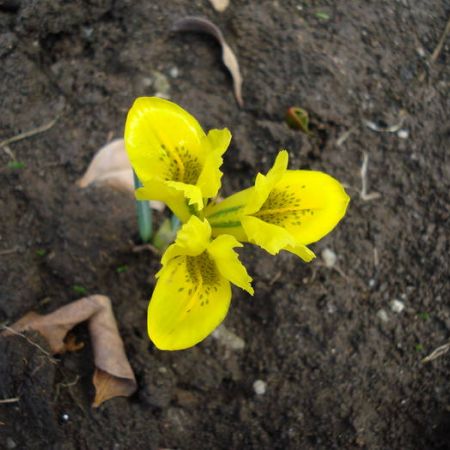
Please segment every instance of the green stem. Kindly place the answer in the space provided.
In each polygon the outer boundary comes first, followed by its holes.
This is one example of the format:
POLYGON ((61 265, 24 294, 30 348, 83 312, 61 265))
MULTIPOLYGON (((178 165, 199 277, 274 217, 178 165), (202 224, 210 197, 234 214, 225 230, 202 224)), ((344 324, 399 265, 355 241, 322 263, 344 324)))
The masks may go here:
POLYGON ((177 231, 181 226, 181 223, 179 219, 176 215, 172 215, 171 220, 171 226, 173 231, 177 231))
MULTIPOLYGON (((152 236, 152 212, 148 201, 136 200, 137 219, 138 223, 139 233, 142 242, 147 243, 149 242, 152 236)), ((135 172, 133 172, 134 178, 135 189, 142 187, 142 184, 138 178, 135 172)))

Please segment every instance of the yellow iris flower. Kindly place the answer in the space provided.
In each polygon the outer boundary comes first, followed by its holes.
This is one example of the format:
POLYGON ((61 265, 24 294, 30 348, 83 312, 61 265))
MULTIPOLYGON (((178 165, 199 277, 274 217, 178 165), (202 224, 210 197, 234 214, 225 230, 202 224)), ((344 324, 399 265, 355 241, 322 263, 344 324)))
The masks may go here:
POLYGON ((136 100, 128 114, 125 127, 125 145, 131 164, 143 186, 135 192, 138 200, 159 200, 165 202, 179 218, 182 222, 186 222, 193 212, 197 212, 203 209, 205 200, 216 196, 221 184, 221 173, 222 156, 230 143, 231 135, 228 129, 212 130, 206 135, 195 118, 175 103, 156 97, 141 97, 136 100))
POLYGON ((143 186, 136 191, 137 200, 159 200, 165 202, 184 224, 178 232, 175 242, 168 247, 161 260, 162 267, 157 276, 157 281, 148 309, 148 332, 151 339, 160 350, 177 350, 192 347, 211 333, 225 318, 231 302, 231 283, 253 294, 252 281, 233 248, 242 246, 241 242, 250 242, 258 245, 273 255, 285 249, 308 261, 316 257, 307 245, 320 239, 331 231, 345 214, 349 198, 340 183, 328 175, 317 171, 288 170, 288 153, 284 150, 279 153, 273 166, 266 175, 258 174, 254 186, 239 192, 218 203, 208 201, 216 196, 221 185, 221 173, 222 156, 230 143, 231 135, 228 129, 211 130, 207 135, 194 117, 173 102, 153 97, 142 97, 137 99, 128 114, 125 129, 125 144, 130 161, 143 186))
POLYGON ((306 245, 318 241, 332 230, 345 214, 349 199, 341 184, 329 175, 317 171, 287 170, 288 160, 288 153, 284 150, 279 153, 273 166, 266 175, 258 174, 254 187, 239 192, 216 204, 210 204, 205 211, 205 215, 212 227, 213 235, 229 234, 235 236, 240 242, 250 242, 258 245, 270 253, 275 254, 282 250, 286 250, 297 255, 308 262, 316 256, 306 245))
POLYGON ((157 275, 158 279, 148 308, 148 330, 150 338, 160 350, 179 350, 194 346, 212 332, 224 319, 229 308, 231 297, 231 289, 230 282, 252 294, 251 279, 233 248, 243 246, 231 235, 221 235, 211 241, 211 228, 207 220, 202 220, 193 215, 179 231, 175 243, 168 248, 162 258, 162 268, 157 275))

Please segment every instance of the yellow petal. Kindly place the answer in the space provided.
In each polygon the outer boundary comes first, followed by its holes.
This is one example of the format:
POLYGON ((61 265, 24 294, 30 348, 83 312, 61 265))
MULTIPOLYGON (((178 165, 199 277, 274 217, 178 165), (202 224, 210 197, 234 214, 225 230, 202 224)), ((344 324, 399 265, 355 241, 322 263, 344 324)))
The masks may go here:
POLYGON ((261 247, 268 252, 272 254, 276 254, 281 250, 288 246, 295 246, 296 242, 295 240, 288 231, 281 227, 270 223, 267 223, 253 216, 247 216, 242 219, 242 226, 247 236, 248 241, 261 247))
POLYGON ((197 256, 204 252, 210 243, 211 228, 207 220, 202 220, 195 216, 191 216, 187 223, 184 224, 178 232, 175 243, 168 247, 162 258, 161 262, 164 265, 173 258, 180 255, 197 256))
POLYGON ((199 187, 194 185, 180 182, 172 181, 167 181, 167 185, 183 193, 184 197, 188 200, 189 205, 195 206, 199 211, 203 209, 203 194, 199 187))
POLYGON ((266 176, 271 183, 275 183, 279 181, 286 171, 287 169, 289 157, 287 150, 280 150, 276 158, 273 166, 268 172, 266 176))
POLYGON ((212 130, 208 133, 205 144, 210 150, 206 157, 202 170, 198 179, 197 184, 205 198, 211 198, 216 196, 221 186, 221 178, 223 174, 220 170, 223 161, 222 156, 228 147, 231 140, 231 134, 227 128, 222 130, 212 130))
POLYGON ((265 222, 283 227, 290 235, 294 237, 296 242, 307 245, 320 239, 331 231, 345 214, 349 199, 342 186, 337 180, 324 173, 313 171, 287 171, 271 191, 263 205, 254 215, 265 222))
POLYGON ((224 129, 214 129, 209 131, 207 135, 207 139, 211 148, 212 152, 216 152, 220 155, 223 155, 227 149, 230 143, 232 136, 230 131, 226 128, 224 129))
POLYGON ((288 152, 285 150, 281 150, 278 154, 272 168, 268 172, 266 176, 258 174, 256 178, 254 189, 246 207, 244 212, 247 214, 251 214, 259 210, 266 200, 275 185, 282 177, 286 171, 288 163, 288 152))
POLYGON ((183 109, 170 101, 155 97, 141 97, 136 100, 128 114, 125 129, 125 144, 130 161, 140 180, 145 185, 147 180, 155 178, 183 182, 189 184, 195 184, 201 171, 206 155, 203 143, 206 136, 196 119, 183 109))
POLYGON ((206 251, 198 256, 179 256, 168 261, 161 271, 150 302, 148 312, 148 331, 150 338, 160 350, 178 350, 191 347, 203 340, 223 321, 229 308, 231 296, 231 289, 230 284, 219 272, 214 261, 206 251))
POLYGON ((232 235, 221 235, 212 242, 208 248, 208 252, 214 260, 221 275, 228 280, 237 286, 253 295, 254 291, 251 285, 252 278, 248 274, 245 267, 243 265, 239 260, 238 254, 232 249, 235 247, 242 247, 243 245, 236 240, 232 235))
POLYGON ((294 246, 287 246, 284 250, 288 251, 300 257, 303 261, 308 262, 309 262, 315 258, 316 256, 309 248, 304 245, 300 244, 298 244, 294 246))
POLYGON ((189 209, 183 192, 177 190, 169 186, 166 182, 158 180, 152 180, 143 187, 136 190, 135 193, 137 200, 158 200, 164 202, 182 222, 186 222, 192 214, 189 209))

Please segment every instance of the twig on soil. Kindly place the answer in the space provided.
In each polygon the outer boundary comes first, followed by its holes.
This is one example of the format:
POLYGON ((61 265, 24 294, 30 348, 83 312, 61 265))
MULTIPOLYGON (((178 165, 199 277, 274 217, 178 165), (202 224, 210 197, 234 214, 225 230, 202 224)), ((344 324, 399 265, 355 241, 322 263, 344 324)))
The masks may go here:
POLYGON ((20 250, 20 247, 16 246, 14 247, 9 249, 1 250, 0 252, 0 256, 15 253, 20 250))
POLYGON ((422 363, 426 363, 430 362, 447 353, 450 349, 450 342, 448 343, 443 345, 437 348, 430 354, 423 359, 422 358, 422 363))
POLYGON ((269 286, 271 286, 276 282, 279 280, 282 275, 282 271, 278 271, 272 278, 269 282, 269 286))
POLYGON ((371 130, 375 132, 384 133, 395 133, 400 130, 403 125, 404 121, 406 117, 406 111, 402 110, 401 109, 399 116, 399 121, 395 124, 390 126, 384 127, 378 126, 375 122, 367 120, 363 120, 364 125, 371 130))
POLYGON ((41 352, 47 356, 51 363, 56 364, 57 364, 57 360, 52 357, 52 355, 41 346, 27 337, 25 334, 21 333, 6 325, 3 325, 1 328, 15 335, 19 336, 23 338, 29 343, 41 351, 41 352))
POLYGON ((345 273, 339 266, 335 265, 332 269, 336 271, 339 275, 347 281, 351 280, 350 279, 349 276, 345 274, 345 273))
POLYGON ((16 403, 20 401, 19 397, 13 397, 15 398, 0 399, 0 404, 5 404, 16 403))
POLYGON ((373 249, 373 258, 374 266, 377 267, 378 267, 379 263, 379 257, 378 250, 375 246, 373 249))
POLYGON ((69 388, 69 391, 71 387, 76 385, 79 381, 80 377, 79 375, 76 375, 74 381, 67 383, 58 383, 55 388, 55 402, 57 398, 58 399, 61 389, 62 388, 69 388))
POLYGON ((12 143, 25 139, 46 131, 53 127, 59 118, 59 115, 51 121, 41 126, 24 132, 0 142, 0 149, 12 143))
POLYGON ((1 147, 4 151, 11 159, 15 161, 16 159, 15 155, 12 151, 8 145, 3 145, 5 146, 1 147))
POLYGON ((133 246, 132 251, 135 253, 140 253, 140 252, 148 250, 154 254, 159 256, 161 255, 161 251, 159 249, 152 245, 147 243, 148 244, 145 244, 133 246))
POLYGON ((436 62, 439 57, 443 47, 448 34, 450 33, 450 17, 445 28, 437 45, 430 58, 430 62, 432 63, 436 62))
POLYGON ((315 280, 318 270, 319 272, 319 268, 325 268, 333 270, 337 272, 344 280, 349 281, 350 277, 337 265, 332 266, 334 267, 328 267, 326 264, 319 260, 317 260, 312 267, 312 273, 310 279, 305 278, 304 280, 303 280, 305 284, 309 284, 313 282, 315 280))
POLYGON ((355 126, 351 128, 343 133, 336 141, 336 145, 339 147, 343 145, 344 143, 349 137, 357 128, 357 126, 355 126))
MULTIPOLYGON (((308 284, 313 283, 316 277, 317 273, 319 269, 316 267, 312 266, 311 275, 312 276, 308 279, 306 276, 303 280, 303 283, 306 284, 308 284)), ((320 263, 319 264, 320 266, 320 263)))
POLYGON ((369 201, 377 199, 381 197, 380 193, 375 192, 367 193, 367 175, 369 156, 365 151, 363 157, 363 161, 360 172, 361 178, 361 187, 360 196, 361 200, 365 201, 369 201))

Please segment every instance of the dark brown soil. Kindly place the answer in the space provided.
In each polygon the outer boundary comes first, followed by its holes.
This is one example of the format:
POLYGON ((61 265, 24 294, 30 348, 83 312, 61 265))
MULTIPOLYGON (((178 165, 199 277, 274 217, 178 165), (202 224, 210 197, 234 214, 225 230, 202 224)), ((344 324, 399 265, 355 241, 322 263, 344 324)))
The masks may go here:
MULTIPOLYGON (((449 277, 449 41, 435 62, 429 60, 445 28, 450 12, 448 0, 318 1, 265 0, 256 2, 234 0, 223 14, 214 11, 208 1, 54 0, 0 0, 0 140, 60 118, 50 130, 8 146, 25 168, 9 168, 10 156, 0 148, 0 323, 11 323, 30 310, 46 313, 80 296, 74 286, 110 296, 140 390, 130 399, 113 399, 96 410, 91 410, 93 361, 89 345, 81 352, 65 355, 55 364, 22 337, 0 338, 0 399, 19 397, 18 403, 0 404, 0 448, 37 449, 450 449, 450 359, 447 355, 425 366, 420 359, 450 338, 449 277), (155 70, 169 77, 171 98, 196 115, 205 128, 229 126, 234 137, 225 162, 224 194, 249 185, 257 171, 267 171, 280 147, 291 150, 291 166, 323 170, 344 181, 352 198, 347 217, 329 237, 313 247, 318 254, 327 246, 338 255, 338 270, 324 268, 319 259, 308 265, 285 253, 273 258, 250 246, 241 253, 255 279, 255 297, 237 290, 225 326, 246 341, 244 350, 230 350, 212 337, 191 350, 171 353, 157 351, 146 337, 146 309, 160 262, 149 252, 133 253, 137 235, 132 198, 101 187, 81 191, 74 185, 98 148, 114 136, 121 137, 126 113, 135 97, 156 93, 150 79, 155 70), (244 109, 237 108, 229 77, 221 63, 219 46, 205 35, 169 33, 173 22, 186 15, 205 15, 219 25, 238 56, 244 77, 244 109), (296 104, 311 112, 314 139, 288 128, 284 122, 285 109, 296 104), (369 201, 360 199, 362 153, 369 154, 368 183, 382 197, 369 201), (404 110, 407 136, 371 130, 364 121, 390 127, 398 122, 404 110), (265 395, 256 395, 252 384, 259 379, 268 384, 265 395), (406 308, 400 313, 392 312, 390 302, 397 298, 406 308)), ((76 328, 77 339, 88 342, 87 328, 76 328)), ((45 346, 39 335, 28 338, 45 346)))

